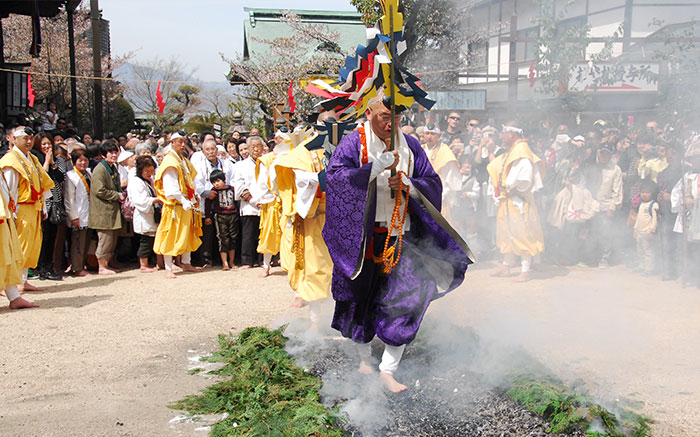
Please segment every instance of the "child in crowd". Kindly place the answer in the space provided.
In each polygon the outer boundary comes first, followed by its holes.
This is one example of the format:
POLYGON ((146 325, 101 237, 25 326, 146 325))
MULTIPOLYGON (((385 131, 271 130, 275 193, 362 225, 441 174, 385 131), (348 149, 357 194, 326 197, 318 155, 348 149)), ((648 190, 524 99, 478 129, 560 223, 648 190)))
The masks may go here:
POLYGON ((215 169, 210 176, 210 180, 213 186, 211 190, 217 193, 213 200, 206 199, 205 203, 210 204, 210 208, 205 206, 208 215, 210 210, 213 214, 213 218, 216 228, 220 254, 224 272, 235 267, 234 263, 235 249, 238 238, 238 221, 239 213, 236 205, 233 187, 226 184, 225 175, 221 170, 215 169))
POLYGON ((654 200, 656 197, 656 185, 651 179, 644 179, 641 184, 640 191, 640 203, 637 216, 634 227, 634 237, 636 241, 638 259, 643 274, 647 276, 652 274, 654 261, 653 253, 654 241, 657 227, 659 204, 654 200))

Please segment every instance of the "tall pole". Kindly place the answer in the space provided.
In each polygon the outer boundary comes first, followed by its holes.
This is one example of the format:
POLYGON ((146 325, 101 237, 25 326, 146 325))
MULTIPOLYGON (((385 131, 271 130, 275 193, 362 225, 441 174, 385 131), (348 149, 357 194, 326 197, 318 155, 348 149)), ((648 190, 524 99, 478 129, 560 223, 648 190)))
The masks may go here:
POLYGON ((510 27, 509 59, 508 80, 508 99, 510 111, 514 112, 517 111, 518 91, 518 67, 516 63, 517 31, 517 15, 513 14, 511 18, 510 27))
MULTIPOLYGON (((395 92, 395 55, 396 57, 395 48, 394 23, 394 15, 393 6, 389 6, 389 10, 390 50, 391 55, 390 72, 390 97, 391 119, 391 138, 389 148, 390 151, 395 150, 396 130, 395 115, 396 115, 395 92)), ((395 168, 390 171, 392 176, 396 176, 396 170, 395 168)), ((394 197, 394 193, 392 190, 392 198, 394 197)))
POLYGON ((67 9, 68 32, 69 50, 70 73, 71 77, 70 79, 71 99, 71 121, 74 127, 77 128, 78 121, 77 104, 77 88, 76 71, 75 52, 74 29, 74 9, 69 7, 67 9))
POLYGON ((94 128, 93 137, 103 139, 104 130, 103 125, 103 104, 102 87, 101 56, 101 41, 100 16, 98 0, 90 0, 91 10, 92 43, 93 55, 93 73, 95 78, 93 83, 94 93, 94 128))

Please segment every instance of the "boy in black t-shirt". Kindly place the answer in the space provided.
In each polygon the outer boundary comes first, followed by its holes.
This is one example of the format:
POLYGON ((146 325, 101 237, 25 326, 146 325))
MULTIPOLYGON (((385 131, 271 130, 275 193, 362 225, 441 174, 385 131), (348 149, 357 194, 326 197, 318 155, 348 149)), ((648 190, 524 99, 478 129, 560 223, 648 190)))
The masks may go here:
POLYGON ((212 190, 218 195, 212 200, 206 199, 205 204, 205 208, 207 212, 207 216, 213 214, 219 245, 219 250, 224 271, 235 268, 234 261, 235 249, 238 238, 238 226, 239 212, 236 204, 233 187, 226 184, 225 175, 221 170, 215 169, 210 176, 210 180, 213 185, 212 190))

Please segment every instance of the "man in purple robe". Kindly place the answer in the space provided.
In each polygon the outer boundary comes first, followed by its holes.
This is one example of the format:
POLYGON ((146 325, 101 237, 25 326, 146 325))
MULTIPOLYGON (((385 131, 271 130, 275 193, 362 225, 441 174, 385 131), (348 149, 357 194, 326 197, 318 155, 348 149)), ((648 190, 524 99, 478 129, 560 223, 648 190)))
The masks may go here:
MULTIPOLYGON (((386 144, 391 138, 391 112, 382 97, 371 100, 367 114, 368 121, 341 141, 331 158, 327 171, 327 195, 326 220, 323 235, 333 262, 332 294, 336 304, 332 326, 345 336, 360 344, 360 373, 371 373, 369 343, 376 334, 386 345, 379 368, 381 379, 390 391, 399 392, 407 388, 393 378, 406 345, 414 339, 429 303, 462 284, 468 264, 472 262, 470 249, 440 214, 442 184, 417 140, 399 132, 394 151, 388 151, 386 144), (391 192, 400 188, 403 213, 408 190, 408 213, 402 229, 403 239, 399 262, 388 275, 383 272, 384 262, 382 255, 387 237, 391 246, 399 235, 396 228, 388 235, 395 203, 391 192)), ((401 115, 392 121, 398 125, 401 115)))

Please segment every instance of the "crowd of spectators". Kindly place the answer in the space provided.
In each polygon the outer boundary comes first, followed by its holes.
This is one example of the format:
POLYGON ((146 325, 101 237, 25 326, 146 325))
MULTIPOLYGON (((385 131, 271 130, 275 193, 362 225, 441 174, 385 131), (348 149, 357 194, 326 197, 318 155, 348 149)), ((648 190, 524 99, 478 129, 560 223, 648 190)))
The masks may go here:
MULTIPOLYGON (((545 252, 535 262, 605 268, 613 264, 624 264, 644 275, 659 275, 665 280, 679 279, 699 286, 700 274, 693 267, 700 256, 700 213, 697 202, 700 165, 700 137, 688 125, 677 129, 654 121, 617 127, 602 119, 588 125, 549 125, 543 122, 532 128, 525 127, 525 138, 540 161, 544 185, 535 195, 545 238, 545 252)), ((128 135, 100 140, 87 133, 79 135, 50 109, 42 129, 34 137, 32 150, 56 184, 46 201, 42 251, 34 276, 59 281, 64 274, 85 275, 90 268, 104 274, 113 274, 121 263, 139 262, 140 271, 150 272, 163 265, 153 252, 153 242, 159 219, 161 203, 153 186, 153 177, 168 148, 168 134, 128 135)), ((221 265, 225 269, 261 265, 260 255, 256 253, 260 208, 251 194, 257 158, 274 148, 275 140, 265 141, 255 128, 245 136, 237 131, 224 140, 210 132, 189 134, 185 153, 198 171, 194 189, 202 201, 203 225, 202 247, 193 255, 193 265, 221 265)), ((427 116, 422 126, 403 125, 402 131, 419 139, 428 148, 443 142, 454 154, 457 183, 444 198, 448 217, 482 260, 497 256, 495 245, 496 198, 486 167, 495 157, 508 152, 500 145, 500 130, 492 119, 488 122, 456 112, 427 116)), ((0 157, 8 150, 5 136, 0 157)))

